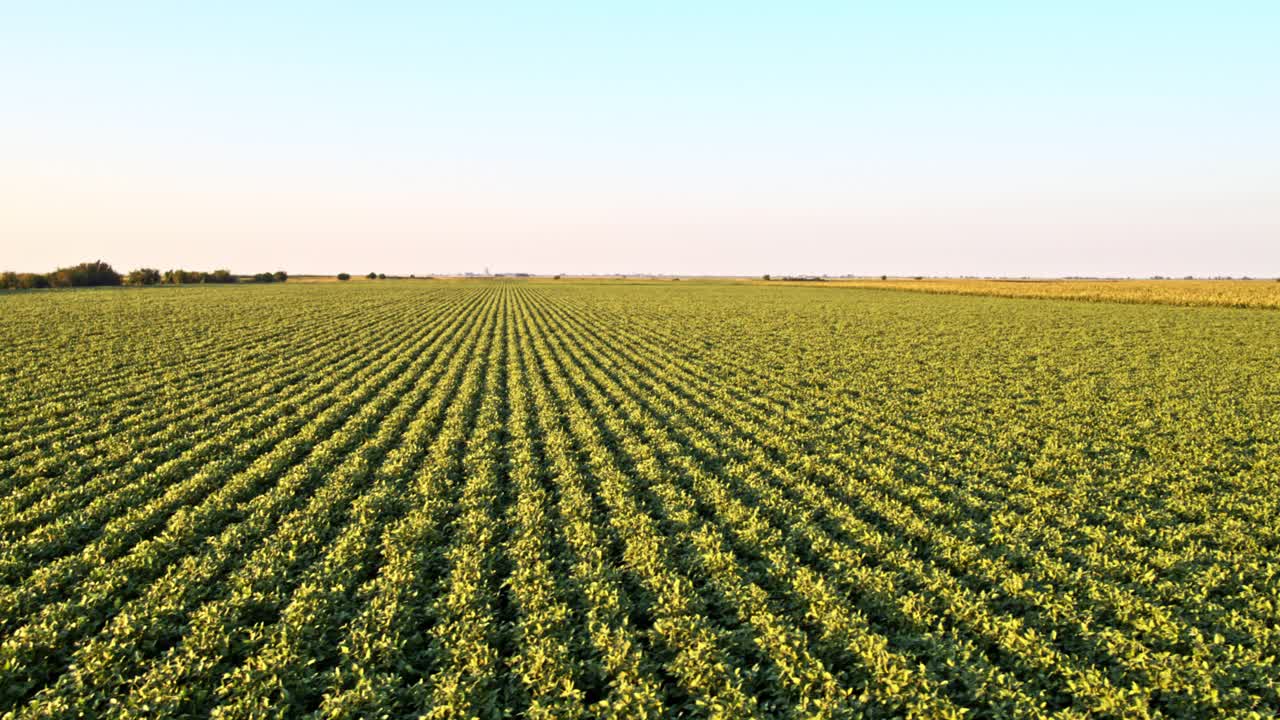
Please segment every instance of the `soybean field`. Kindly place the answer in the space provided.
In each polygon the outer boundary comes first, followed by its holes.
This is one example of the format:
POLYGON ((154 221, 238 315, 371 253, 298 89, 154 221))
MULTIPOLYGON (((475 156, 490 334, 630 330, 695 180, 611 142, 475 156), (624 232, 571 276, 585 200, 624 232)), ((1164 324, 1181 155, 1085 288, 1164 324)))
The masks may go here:
POLYGON ((690 281, 391 280, 351 283, 98 289, 0 294, 0 714, 5 717, 622 718, 919 718, 1276 717, 1280 704, 1280 311, 928 294, 886 290, 690 281))

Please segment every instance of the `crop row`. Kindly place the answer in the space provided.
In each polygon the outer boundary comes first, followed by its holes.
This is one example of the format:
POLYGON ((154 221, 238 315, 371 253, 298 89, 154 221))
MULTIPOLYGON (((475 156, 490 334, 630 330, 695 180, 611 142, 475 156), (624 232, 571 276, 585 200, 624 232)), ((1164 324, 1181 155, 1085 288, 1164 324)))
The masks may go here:
POLYGON ((117 300, 104 293, 3 297, 15 319, 0 327, 25 361, 8 358, 0 484, 0 710, 10 717, 760 717, 1268 717, 1280 712, 1280 511, 1275 501, 1280 381, 1267 361, 1279 350, 1270 314, 1217 309, 1049 303, 790 287, 686 283, 635 285, 482 282, 168 289, 117 300), (67 339, 94 309, 106 321, 83 340, 93 358, 64 349, 42 358, 32 334, 67 339), (240 345, 200 340, 234 333, 240 345))

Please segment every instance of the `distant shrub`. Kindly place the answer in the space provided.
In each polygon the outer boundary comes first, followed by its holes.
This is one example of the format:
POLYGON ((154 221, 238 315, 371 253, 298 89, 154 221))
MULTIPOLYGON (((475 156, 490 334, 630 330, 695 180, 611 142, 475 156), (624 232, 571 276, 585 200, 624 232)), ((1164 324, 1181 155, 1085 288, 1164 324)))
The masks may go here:
POLYGON ((199 271, 192 271, 180 269, 173 269, 165 272, 161 281, 166 284, 197 284, 206 282, 207 273, 199 271))
POLYGON ((52 287, 52 282, 48 275, 36 273, 22 273, 17 276, 18 289, 35 289, 48 288, 52 287))
POLYGON ((254 274, 251 279, 252 282, 259 283, 286 282, 288 275, 283 271, 277 271, 273 273, 267 272, 254 274))
POLYGON ((226 269, 220 269, 209 272, 176 269, 164 272, 162 281, 166 284, 226 284, 238 282, 239 278, 226 269))
POLYGON ((562 275, 560 274, 556 274, 553 279, 558 280, 562 279, 562 275))
POLYGON ((346 281, 350 280, 351 276, 347 273, 338 273, 336 278, 340 281, 346 281))
POLYGON ((376 279, 377 279, 377 273, 373 272, 371 272, 366 275, 366 278, 371 280, 376 279))
POLYGON ((770 274, 764 274, 761 278, 765 281, 769 281, 772 279, 771 278, 770 274))
POLYGON ((25 273, 5 272, 0 274, 0 288, 7 289, 32 289, 47 288, 51 287, 50 279, 47 275, 32 273, 25 273))
POLYGON ((129 285, 155 285, 160 283, 162 279, 162 275, 158 269, 148 268, 139 268, 129 272, 125 279, 125 283, 129 285))
POLYGON ((386 279, 386 275, 382 273, 380 273, 377 275, 378 279, 386 279))
MULTIPOLYGON (((96 261, 58 269, 46 275, 7 272, 0 274, 0 288, 18 289, 52 287, 116 286, 123 284, 136 285, 217 283, 222 284, 237 283, 240 278, 226 269, 219 269, 209 272, 173 269, 162 272, 154 268, 140 268, 132 270, 125 276, 120 275, 108 263, 96 261)), ((253 280, 259 282, 282 282, 288 278, 284 270, 273 273, 261 273, 253 276, 253 280)))
POLYGON ((99 260, 58 269, 49 278, 49 283, 55 287, 119 286, 122 282, 122 278, 110 265, 99 260))

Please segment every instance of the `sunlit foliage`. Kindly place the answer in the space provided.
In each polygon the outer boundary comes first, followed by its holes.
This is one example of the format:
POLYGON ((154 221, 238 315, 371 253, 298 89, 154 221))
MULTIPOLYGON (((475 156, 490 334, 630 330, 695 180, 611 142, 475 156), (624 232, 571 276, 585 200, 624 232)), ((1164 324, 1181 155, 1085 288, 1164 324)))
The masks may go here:
POLYGON ((1054 302, 723 282, 387 281, 0 295, 0 711, 15 717, 617 718, 1072 717, 1274 717, 1280 710, 1280 314, 1275 311, 1054 302))

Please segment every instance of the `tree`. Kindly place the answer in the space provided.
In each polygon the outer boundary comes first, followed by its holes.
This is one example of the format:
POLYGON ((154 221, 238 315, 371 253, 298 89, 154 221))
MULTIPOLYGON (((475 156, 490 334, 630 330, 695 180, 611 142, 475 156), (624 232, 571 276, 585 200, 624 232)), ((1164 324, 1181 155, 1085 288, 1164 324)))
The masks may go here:
POLYGON ((46 288, 50 287, 50 282, 48 276, 42 274, 26 273, 18 273, 7 271, 0 274, 0 289, 25 289, 46 288))
POLYGON ((47 288, 52 287, 51 279, 46 275, 34 273, 21 273, 16 276, 17 286, 18 289, 30 289, 47 288))
POLYGON ((762 279, 766 281, 770 281, 772 279, 771 278, 770 274, 763 274, 762 279))
POLYGON ((152 285, 159 284, 162 278, 160 270, 152 268, 140 268, 131 271, 126 277, 125 282, 130 285, 152 285))
POLYGON ((288 278, 287 272, 280 270, 282 271, 277 271, 271 274, 275 282, 286 282, 288 278))
POLYGON ((386 275, 383 273, 379 273, 377 277, 379 278, 377 279, 386 279, 386 275))
POLYGON ((255 274, 252 278, 252 281, 256 283, 271 283, 275 281, 275 276, 271 273, 264 272, 255 274))
POLYGON ((377 273, 373 272, 371 272, 366 275, 366 278, 371 280, 376 279, 377 279, 377 273))
POLYGON ((343 272, 344 273, 338 273, 337 278, 340 281, 349 281, 351 276, 347 273, 343 272))
POLYGON ((57 269, 49 279, 51 284, 56 287, 115 286, 122 284, 122 277, 108 264, 99 260, 57 269))
POLYGON ((190 271, 179 269, 165 271, 162 281, 166 284, 190 284, 203 283, 207 281, 206 273, 198 271, 190 271))

